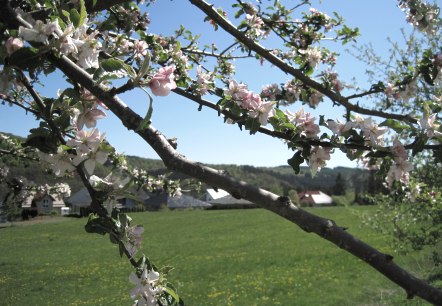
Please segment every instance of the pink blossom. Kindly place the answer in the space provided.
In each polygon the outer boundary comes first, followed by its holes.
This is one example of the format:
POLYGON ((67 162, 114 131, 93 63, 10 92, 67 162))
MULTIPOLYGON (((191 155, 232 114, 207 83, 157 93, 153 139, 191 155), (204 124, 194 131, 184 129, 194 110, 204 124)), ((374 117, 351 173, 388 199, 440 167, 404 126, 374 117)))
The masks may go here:
POLYGON ((305 112, 303 108, 300 108, 296 113, 292 114, 290 111, 286 110, 286 115, 290 122, 291 122, 296 126, 301 129, 301 134, 308 138, 312 139, 317 138, 317 134, 321 133, 320 132, 320 129, 318 125, 314 123, 315 119, 310 113, 306 112, 305 112))
POLYGON ((314 123, 315 118, 313 117, 309 114, 308 113, 305 119, 302 123, 302 126, 304 130, 303 134, 308 138, 317 138, 317 136, 320 132, 320 129, 318 125, 314 123))
POLYGON ((314 107, 318 106, 318 104, 322 101, 323 95, 323 94, 318 91, 313 91, 310 96, 308 102, 310 106, 314 108, 314 107))
POLYGON ((211 79, 211 75, 207 73, 203 73, 201 69, 201 66, 198 66, 197 71, 197 91, 198 91, 200 95, 205 95, 208 91, 212 83, 211 79))
POLYGON ((93 129, 89 131, 81 130, 77 131, 75 138, 68 140, 66 144, 71 147, 76 148, 77 154, 86 154, 90 152, 96 152, 99 146, 105 137, 105 134, 100 135, 99 129, 93 129))
POLYGON ((344 133, 348 131, 354 127, 355 125, 353 122, 349 121, 348 120, 345 124, 337 120, 337 122, 336 122, 332 120, 328 120, 326 124, 327 124, 327 126, 335 135, 340 136, 344 133))
POLYGON ((250 91, 249 91, 246 96, 241 100, 243 101, 237 101, 237 104, 244 109, 249 110, 254 110, 258 108, 262 103, 262 101, 260 95, 257 94, 250 91))
POLYGON ((398 139, 394 139, 393 145, 390 149, 393 155, 394 160, 394 164, 390 166, 390 168, 386 178, 386 181, 389 186, 395 181, 398 181, 404 184, 409 185, 409 172, 413 170, 413 166, 411 162, 408 161, 408 156, 406 151, 404 147, 398 139))
POLYGON ((316 146, 318 147, 313 147, 313 148, 310 153, 310 156, 307 162, 310 168, 313 177, 321 168, 322 168, 326 165, 326 161, 331 159, 330 158, 330 148, 324 148, 320 146, 316 146))
POLYGON ((309 48, 305 50, 299 50, 298 52, 304 55, 306 60, 310 67, 314 68, 318 65, 322 58, 322 55, 320 49, 316 47, 312 48, 309 48))
POLYGON ((7 53, 10 55, 16 51, 23 47, 23 41, 18 38, 10 37, 9 37, 6 42, 5 44, 7 53))
POLYGON ((305 112, 303 107, 301 107, 298 111, 293 114, 288 110, 286 110, 286 114, 290 122, 294 123, 296 125, 302 124, 306 119, 309 113, 307 113, 305 112))
POLYGON ((383 144, 383 134, 385 134, 388 130, 388 128, 382 128, 377 125, 372 119, 371 117, 365 119, 360 116, 356 116, 355 121, 356 121, 355 126, 355 127, 360 128, 363 133, 363 134, 367 141, 369 143, 373 146, 378 146, 383 144))
POLYGON ((246 19, 248 26, 249 24, 250 29, 248 33, 251 37, 258 38, 256 37, 266 36, 267 34, 266 32, 261 29, 264 24, 263 20, 258 16, 254 14, 253 15, 247 14, 246 15, 246 19))
POLYGON ((82 113, 78 116, 76 123, 77 127, 80 131, 83 127, 85 124, 87 128, 92 128, 96 127, 97 120, 102 119, 106 117, 106 114, 101 110, 95 107, 94 107, 90 109, 87 109, 82 113))
POLYGON ((167 66, 159 69, 158 71, 149 82, 149 86, 155 96, 166 96, 170 94, 171 90, 175 89, 177 86, 174 80, 174 73, 175 67, 171 66, 167 66))
POLYGON ((43 21, 39 20, 36 21, 32 29, 20 26, 19 29, 19 34, 24 40, 29 41, 33 41, 43 43, 47 43, 48 37, 56 33, 60 33, 62 32, 57 20, 56 18, 54 22, 50 22, 46 24, 43 21))
POLYGON ((430 115, 432 116, 425 115, 419 120, 419 124, 422 129, 426 132, 426 134, 429 138, 433 138, 435 136, 441 136, 442 134, 442 133, 436 130, 440 127, 439 126, 435 121, 437 117, 436 114, 430 115))
POLYGON ((292 80, 288 81, 287 81, 283 87, 286 91, 285 95, 285 99, 289 102, 294 102, 298 100, 300 96, 301 90, 300 86, 294 81, 292 80))
POLYGON ((282 91, 281 90, 277 84, 271 84, 264 86, 262 89, 261 96, 270 100, 276 100, 276 97, 281 94, 282 91))
POLYGON ((62 176, 67 172, 69 173, 75 170, 75 168, 72 163, 72 162, 67 153, 60 148, 58 148, 57 153, 53 154, 49 154, 39 151, 37 152, 40 159, 50 164, 49 165, 49 166, 52 170, 56 176, 62 176))
POLYGON ((133 45, 134 53, 135 58, 140 58, 141 56, 145 56, 147 53, 148 46, 146 42, 141 40, 137 40, 133 45))
POLYGON ((79 49, 78 59, 77 64, 82 67, 87 69, 90 68, 98 68, 99 64, 98 62, 99 54, 101 47, 101 43, 95 40, 95 39, 91 39, 85 41, 78 45, 79 49))
POLYGON ((268 124, 268 119, 273 116, 273 102, 261 102, 257 107, 249 112, 249 116, 252 118, 258 118, 260 124, 264 126, 268 124))
POLYGON ((238 101, 242 102, 243 98, 244 100, 249 93, 249 92, 246 85, 242 83, 238 84, 235 80, 230 80, 228 88, 224 89, 224 95, 231 97, 234 101, 238 101))

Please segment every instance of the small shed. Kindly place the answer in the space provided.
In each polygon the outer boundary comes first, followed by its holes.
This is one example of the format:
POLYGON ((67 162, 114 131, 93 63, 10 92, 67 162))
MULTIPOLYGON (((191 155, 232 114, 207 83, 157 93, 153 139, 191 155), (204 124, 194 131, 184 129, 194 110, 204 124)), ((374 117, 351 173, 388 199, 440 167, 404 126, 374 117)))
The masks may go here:
POLYGON ((298 193, 298 195, 300 203, 305 205, 306 206, 329 206, 334 205, 333 200, 330 196, 326 194, 321 191, 306 191, 298 193))

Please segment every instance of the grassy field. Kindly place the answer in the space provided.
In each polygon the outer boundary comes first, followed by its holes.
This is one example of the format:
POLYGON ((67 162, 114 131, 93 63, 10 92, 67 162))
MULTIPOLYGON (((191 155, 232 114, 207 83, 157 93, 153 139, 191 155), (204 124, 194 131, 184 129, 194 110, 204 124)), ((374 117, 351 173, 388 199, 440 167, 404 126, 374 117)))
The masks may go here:
MULTIPOLYGON (((188 305, 404 305, 428 305, 420 300, 406 301, 404 292, 364 263, 314 235, 305 233, 289 222, 261 209, 245 210, 197 211, 171 211, 131 214, 135 221, 145 226, 145 241, 142 249, 159 266, 171 265, 176 268, 168 276, 188 305)), ((83 228, 86 220, 65 218, 58 222, 46 222, 0 229, 0 305, 132 305, 128 293, 131 287, 127 277, 132 270, 126 260, 120 259, 116 247, 110 244, 107 237, 86 233, 83 228)), ((313 209, 319 214, 336 220, 340 225, 348 227, 350 232, 385 252, 393 252, 387 239, 361 225, 361 215, 370 213, 371 207, 346 208, 342 207, 313 209)), ((416 259, 399 257, 398 262, 407 266, 416 274, 420 274, 416 259)))

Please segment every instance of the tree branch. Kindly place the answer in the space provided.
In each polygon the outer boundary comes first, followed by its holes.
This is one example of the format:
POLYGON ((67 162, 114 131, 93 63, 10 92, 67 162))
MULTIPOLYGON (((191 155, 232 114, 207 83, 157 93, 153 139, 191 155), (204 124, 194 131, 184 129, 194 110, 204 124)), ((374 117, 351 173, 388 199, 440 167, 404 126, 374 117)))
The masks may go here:
POLYGON ((313 232, 364 261, 401 287, 405 289, 409 298, 416 295, 434 304, 442 304, 442 291, 415 277, 392 261, 392 257, 379 251, 354 237, 338 226, 331 220, 319 217, 307 212, 296 206, 287 197, 281 197, 269 192, 233 178, 223 172, 208 167, 188 160, 177 152, 163 135, 151 126, 139 131, 143 118, 138 115, 116 96, 111 94, 103 85, 95 83, 89 74, 81 69, 66 57, 57 58, 53 56, 49 60, 69 78, 77 82, 86 88, 105 104, 121 121, 125 127, 136 132, 140 136, 155 150, 169 169, 183 173, 200 180, 210 185, 224 189, 236 197, 246 199, 294 223, 307 232, 313 232))
POLYGON ((299 80, 305 85, 318 91, 328 97, 333 101, 343 106, 349 110, 357 113, 384 118, 389 118, 409 122, 416 123, 417 120, 408 115, 404 115, 384 112, 376 110, 367 109, 351 103, 346 98, 339 94, 334 92, 317 82, 303 74, 301 70, 297 69, 283 61, 271 53, 265 48, 250 38, 244 33, 240 31, 233 25, 216 11, 213 6, 202 0, 189 0, 190 2, 201 10, 227 32, 240 41, 247 47, 252 50, 275 66, 299 80))

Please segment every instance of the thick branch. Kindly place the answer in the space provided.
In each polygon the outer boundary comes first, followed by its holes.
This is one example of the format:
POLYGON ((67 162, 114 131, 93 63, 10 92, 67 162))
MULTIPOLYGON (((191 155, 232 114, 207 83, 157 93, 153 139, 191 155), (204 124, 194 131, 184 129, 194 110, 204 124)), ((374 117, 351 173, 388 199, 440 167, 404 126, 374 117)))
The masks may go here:
POLYGON ((333 101, 345 107, 349 110, 357 113, 384 118, 388 118, 416 123, 417 120, 407 115, 388 113, 376 110, 367 109, 354 104, 350 103, 348 99, 334 92, 317 82, 303 74, 301 70, 295 68, 271 53, 265 48, 250 38, 244 33, 239 30, 216 11, 213 6, 202 0, 189 0, 192 4, 196 6, 217 23, 222 28, 251 50, 255 51, 259 55, 283 71, 293 76, 307 86, 312 88, 320 92, 331 99, 333 101))
POLYGON ((293 222, 307 232, 313 232, 366 262, 388 278, 406 290, 409 298, 416 295, 434 304, 442 304, 442 292, 412 275, 393 262, 392 257, 379 251, 354 237, 330 220, 316 216, 293 205, 288 198, 279 196, 235 179, 225 173, 188 160, 178 153, 161 133, 150 126, 143 130, 138 130, 143 118, 138 115, 116 96, 111 94, 102 84, 95 84, 91 76, 82 70, 66 57, 59 58, 53 57, 49 59, 69 78, 77 82, 86 88, 107 105, 110 110, 120 119, 124 126, 140 135, 157 153, 169 169, 178 171, 205 182, 209 185, 224 189, 236 197, 246 199, 293 222))

